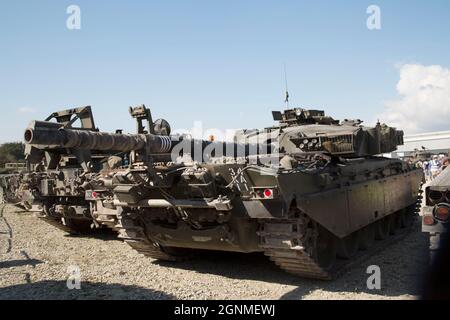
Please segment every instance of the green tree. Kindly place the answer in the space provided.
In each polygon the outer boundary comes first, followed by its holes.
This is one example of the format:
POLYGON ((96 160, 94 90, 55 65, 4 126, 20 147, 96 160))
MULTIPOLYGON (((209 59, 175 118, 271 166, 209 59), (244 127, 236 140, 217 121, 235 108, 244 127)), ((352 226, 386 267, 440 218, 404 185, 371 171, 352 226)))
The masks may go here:
POLYGON ((3 168, 6 163, 24 162, 24 151, 25 147, 23 143, 6 143, 1 145, 0 146, 0 168, 3 168))

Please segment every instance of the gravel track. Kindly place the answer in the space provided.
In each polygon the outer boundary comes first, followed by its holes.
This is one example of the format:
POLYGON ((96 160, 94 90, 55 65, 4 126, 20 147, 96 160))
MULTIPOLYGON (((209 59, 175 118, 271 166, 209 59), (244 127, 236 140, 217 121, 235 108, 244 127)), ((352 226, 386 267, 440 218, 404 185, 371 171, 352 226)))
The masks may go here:
POLYGON ((0 299, 207 299, 294 299, 416 299, 421 276, 426 268, 428 254, 427 239, 418 226, 415 232, 359 265, 353 267, 339 279, 329 282, 300 279, 283 272, 261 254, 244 254, 205 252, 190 261, 176 264, 162 263, 139 255, 123 242, 116 240, 114 234, 100 233, 92 237, 72 237, 29 214, 11 206, 6 206, 0 217, 0 299), (379 265, 382 273, 382 290, 369 290, 366 285, 367 277, 366 270, 369 265, 379 265), (66 285, 69 274, 67 270, 69 266, 78 266, 81 271, 81 290, 69 290, 66 285))

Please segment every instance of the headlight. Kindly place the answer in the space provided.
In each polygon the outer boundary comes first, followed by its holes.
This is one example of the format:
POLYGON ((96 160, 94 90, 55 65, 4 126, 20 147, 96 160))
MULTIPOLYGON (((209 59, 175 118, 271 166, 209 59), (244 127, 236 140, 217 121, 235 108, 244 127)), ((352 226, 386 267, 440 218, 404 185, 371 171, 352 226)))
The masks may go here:
POLYGON ((434 209, 433 214, 436 220, 440 221, 441 222, 446 222, 449 220, 450 206, 449 204, 448 204, 440 203, 442 204, 438 204, 434 209))

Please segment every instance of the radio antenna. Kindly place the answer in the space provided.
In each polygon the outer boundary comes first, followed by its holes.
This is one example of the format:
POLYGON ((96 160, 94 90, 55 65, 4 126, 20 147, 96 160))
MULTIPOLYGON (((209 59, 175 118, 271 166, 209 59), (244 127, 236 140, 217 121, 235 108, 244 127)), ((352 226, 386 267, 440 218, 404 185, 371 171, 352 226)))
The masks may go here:
POLYGON ((286 63, 284 63, 284 72, 285 88, 285 103, 287 108, 289 108, 289 98, 288 83, 286 67, 286 63))

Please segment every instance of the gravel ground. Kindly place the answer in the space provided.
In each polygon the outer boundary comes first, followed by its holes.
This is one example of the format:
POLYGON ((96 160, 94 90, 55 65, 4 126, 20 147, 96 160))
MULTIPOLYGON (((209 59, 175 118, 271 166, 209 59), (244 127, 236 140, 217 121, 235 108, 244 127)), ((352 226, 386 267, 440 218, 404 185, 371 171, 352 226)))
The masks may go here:
POLYGON ((30 213, 22 212, 8 205, 0 218, 0 299, 226 299, 350 299, 415 299, 418 293, 418 284, 427 263, 427 238, 419 229, 402 240, 357 266, 353 267, 339 279, 329 282, 299 279, 281 271, 261 254, 203 253, 191 261, 177 264, 160 263, 140 255, 110 234, 100 234, 94 237, 73 237, 41 221, 30 213), (371 265, 379 265, 382 273, 382 290, 367 290, 367 268, 371 265), (68 266, 79 266, 81 273, 81 290, 67 290, 68 266))

